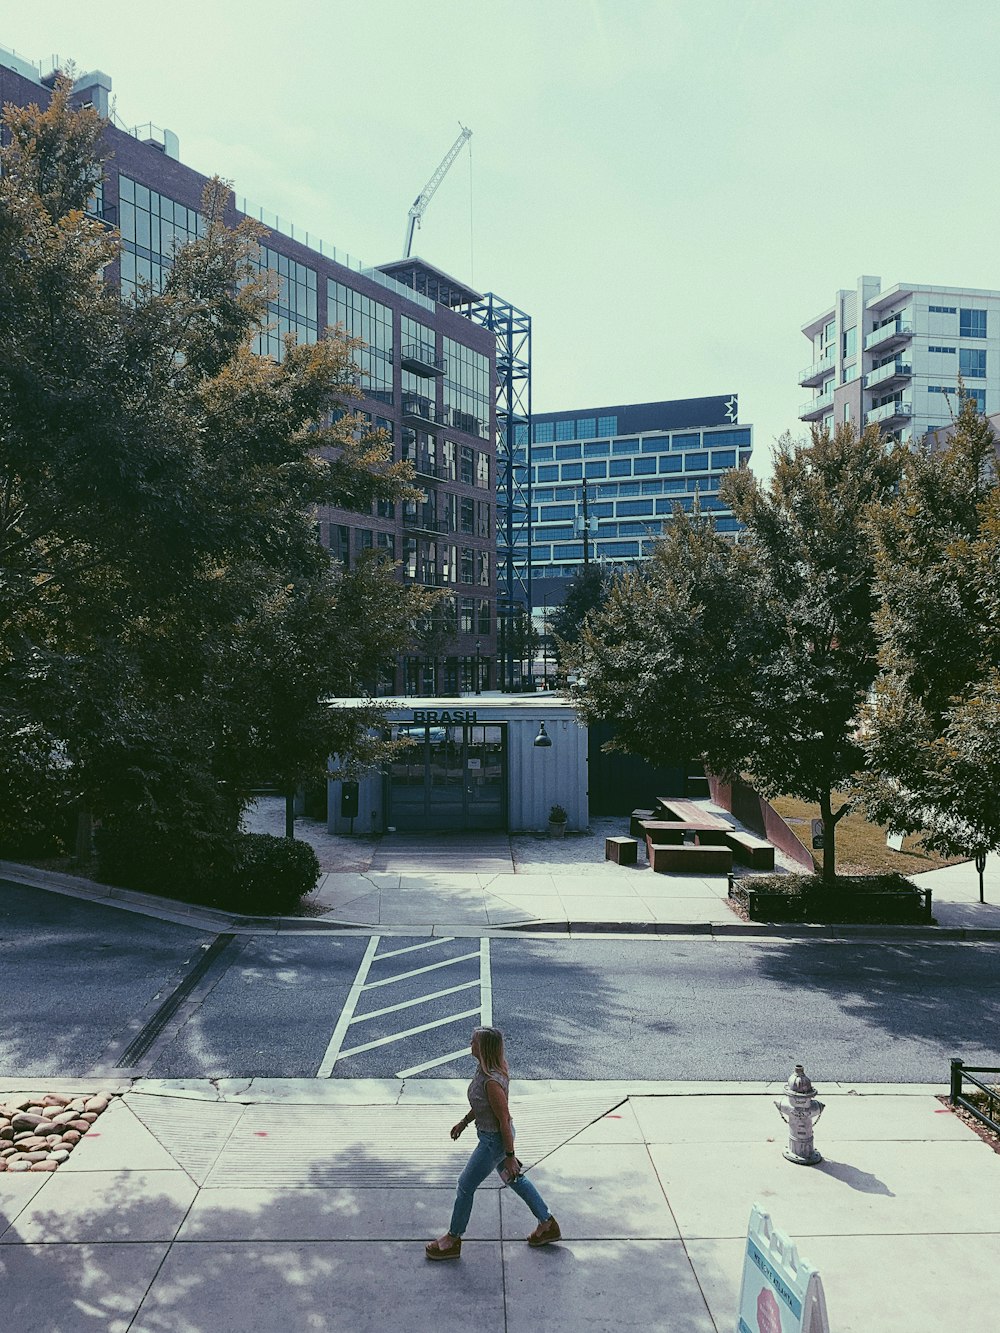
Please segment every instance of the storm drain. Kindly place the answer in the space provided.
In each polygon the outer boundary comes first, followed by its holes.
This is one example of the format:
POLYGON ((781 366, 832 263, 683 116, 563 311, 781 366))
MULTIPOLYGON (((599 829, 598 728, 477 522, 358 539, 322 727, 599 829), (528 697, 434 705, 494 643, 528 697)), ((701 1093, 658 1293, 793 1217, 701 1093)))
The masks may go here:
POLYGON ((218 935, 199 960, 134 1038, 116 1062, 115 1068, 121 1069, 134 1068, 147 1053, 185 1001, 224 952, 234 943, 236 936, 230 932, 218 935))

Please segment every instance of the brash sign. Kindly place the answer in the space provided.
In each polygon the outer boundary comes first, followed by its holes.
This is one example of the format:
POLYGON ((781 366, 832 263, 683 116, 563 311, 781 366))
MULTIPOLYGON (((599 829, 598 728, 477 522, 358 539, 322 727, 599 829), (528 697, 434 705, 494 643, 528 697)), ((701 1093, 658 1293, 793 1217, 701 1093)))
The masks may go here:
POLYGON ((786 1235, 773 1227, 769 1216, 755 1203, 750 1217, 740 1294, 737 1333, 830 1333, 822 1283, 818 1271, 799 1257, 796 1246, 786 1235))

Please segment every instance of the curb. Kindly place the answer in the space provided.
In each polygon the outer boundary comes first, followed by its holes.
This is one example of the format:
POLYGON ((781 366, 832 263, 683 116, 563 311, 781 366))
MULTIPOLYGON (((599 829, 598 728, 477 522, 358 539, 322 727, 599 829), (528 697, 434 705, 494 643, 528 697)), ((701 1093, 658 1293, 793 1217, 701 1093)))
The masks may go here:
MULTIPOLYGON (((427 934, 445 932, 458 935, 470 934, 468 922, 451 929, 444 922, 429 926, 398 923, 383 931, 377 924, 303 917, 257 917, 231 913, 99 883, 85 878, 0 860, 0 878, 43 890, 194 928, 228 929, 240 934, 311 934, 340 933, 427 934)), ((694 936, 724 939, 762 939, 837 940, 870 939, 964 942, 1000 941, 1000 928, 911 925, 826 925, 725 922, 681 923, 633 921, 535 921, 489 924, 470 933, 498 937, 520 934, 568 935, 613 934, 629 936, 694 936)))

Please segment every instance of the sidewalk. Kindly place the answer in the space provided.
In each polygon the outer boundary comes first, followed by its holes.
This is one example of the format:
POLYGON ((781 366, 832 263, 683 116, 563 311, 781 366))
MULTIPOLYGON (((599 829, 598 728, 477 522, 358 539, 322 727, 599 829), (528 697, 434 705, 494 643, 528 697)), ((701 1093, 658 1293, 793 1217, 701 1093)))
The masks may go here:
MULTIPOLYGON (((6 1333, 245 1333, 310 1330, 515 1333, 637 1329, 682 1333, 731 1333, 735 1321, 746 1226, 752 1203, 760 1203, 822 1275, 834 1333, 909 1333, 961 1325, 965 1333, 992 1333, 1000 1301, 1000 1158, 939 1104, 931 1087, 824 1086, 816 1142, 826 1161, 815 1167, 793 1166, 781 1156, 786 1131, 773 1105, 781 1085, 513 1083, 512 1107, 525 1163, 549 1153, 531 1174, 561 1224, 564 1241, 537 1252, 523 1242, 534 1221, 517 1198, 491 1184, 481 1187, 461 1260, 433 1266, 424 1259, 423 1242, 446 1229, 456 1176, 473 1140, 452 1144, 447 1133, 464 1106, 464 1083, 421 1081, 236 1081, 128 1084, 63 1166, 50 1175, 0 1175, 0 1265, 6 1333)), ((76 1081, 42 1080, 25 1089, 3 1080, 0 1102, 22 1093, 97 1091, 76 1081)))
MULTIPOLYGON (((0 861, 0 877, 77 897, 101 900, 127 910, 186 925, 255 933, 360 930, 394 933, 479 936, 525 930, 550 933, 709 934, 718 936, 1000 938, 1000 854, 987 859, 984 904, 978 902, 978 877, 971 861, 913 876, 916 885, 932 888, 935 926, 775 926, 745 922, 729 908, 727 877, 654 874, 644 862, 628 868, 604 861, 604 838, 621 832, 621 818, 593 819, 591 830, 553 841, 540 834, 395 835, 355 839, 332 836, 316 821, 297 820, 295 835, 315 847, 323 872, 303 916, 280 918, 241 917, 12 863, 0 861)), ((283 813, 280 802, 260 802, 248 827, 267 832, 283 813)))

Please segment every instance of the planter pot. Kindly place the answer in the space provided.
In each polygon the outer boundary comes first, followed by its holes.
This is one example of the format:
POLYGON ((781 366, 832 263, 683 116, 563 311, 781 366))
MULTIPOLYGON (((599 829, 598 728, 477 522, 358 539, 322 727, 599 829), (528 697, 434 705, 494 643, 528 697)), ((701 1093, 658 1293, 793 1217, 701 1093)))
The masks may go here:
POLYGON ((566 822, 549 821, 548 826, 548 833, 550 838, 563 838, 566 830, 566 822))

